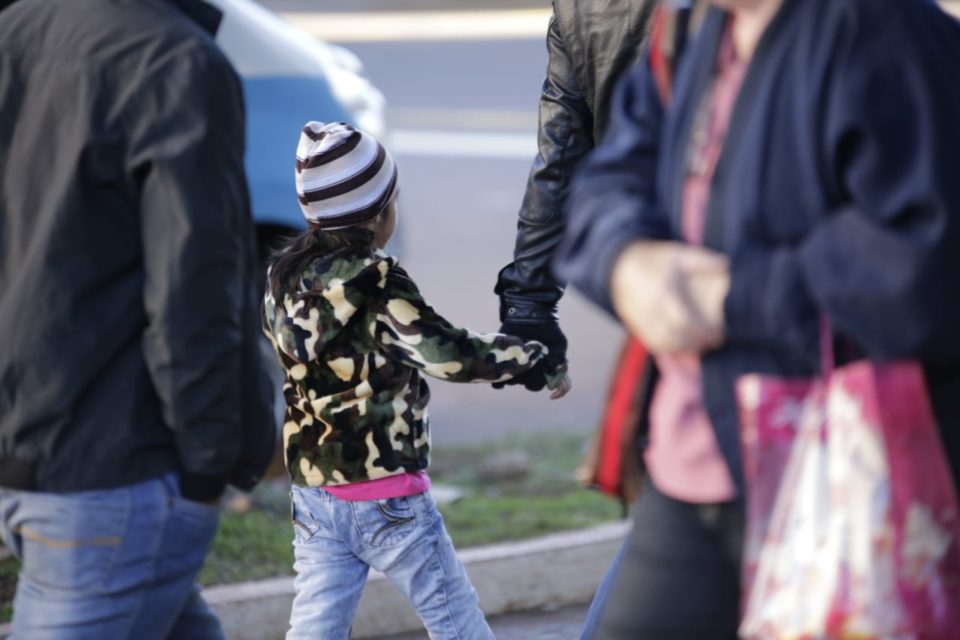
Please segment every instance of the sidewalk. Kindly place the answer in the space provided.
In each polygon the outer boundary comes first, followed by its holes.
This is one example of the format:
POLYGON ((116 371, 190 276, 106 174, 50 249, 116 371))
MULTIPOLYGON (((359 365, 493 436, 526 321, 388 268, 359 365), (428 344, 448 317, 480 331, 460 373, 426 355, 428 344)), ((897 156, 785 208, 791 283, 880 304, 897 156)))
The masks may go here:
POLYGON ((549 9, 551 5, 550 0, 487 0, 481 3, 470 0, 260 0, 260 3, 277 12, 325 12, 335 13, 423 11, 464 11, 526 9, 549 9))
MULTIPOLYGON (((626 522, 614 522, 585 529, 553 534, 534 539, 462 549, 459 554, 479 595, 481 605, 500 640, 576 640, 590 601, 601 579, 621 546, 630 524, 626 522)), ((204 597, 220 618, 227 636, 233 640, 271 640, 279 637, 286 628, 294 593, 292 577, 283 577, 252 582, 212 587, 204 590, 204 597)), ((421 623, 402 594, 380 572, 371 572, 356 615, 353 634, 358 639, 421 640, 424 636, 421 623)))
MULTIPOLYGON (((478 3, 472 0, 259 0, 263 4, 277 12, 302 11, 321 12, 412 11, 446 11, 467 10, 550 9, 550 0, 488 0, 482 3, 478 3)), ((940 4, 956 15, 960 15, 960 0, 942 0, 940 4)))
POLYGON ((548 8, 511 8, 503 11, 484 8, 479 10, 454 10, 380 11, 322 12, 314 10, 284 10, 280 14, 292 23, 315 37, 328 42, 385 42, 489 40, 508 39, 544 39, 551 14, 548 8))
MULTIPOLYGON (((587 611, 587 606, 575 606, 552 611, 537 611, 513 614, 493 618, 489 620, 497 640, 579 640, 582 627, 587 611)), ((389 636, 381 640, 428 640, 427 634, 421 632, 389 636)))

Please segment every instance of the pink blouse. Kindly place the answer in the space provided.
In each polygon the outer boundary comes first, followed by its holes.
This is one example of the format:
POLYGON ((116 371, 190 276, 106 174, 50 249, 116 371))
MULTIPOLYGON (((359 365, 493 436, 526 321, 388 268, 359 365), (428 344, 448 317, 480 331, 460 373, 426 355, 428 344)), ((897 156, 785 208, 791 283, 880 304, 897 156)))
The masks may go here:
MULTIPOLYGON (((700 362, 698 356, 657 356, 656 362, 661 374, 650 408, 650 445, 645 453, 645 463, 658 490, 675 499, 693 503, 714 503, 732 500, 735 496, 735 489, 703 402, 700 362)), ((737 59, 729 27, 718 53, 716 71, 711 89, 705 95, 696 118, 689 154, 688 172, 683 186, 682 211, 682 228, 684 239, 691 244, 702 245, 710 186, 726 135, 734 104, 746 73, 747 61, 737 59)))

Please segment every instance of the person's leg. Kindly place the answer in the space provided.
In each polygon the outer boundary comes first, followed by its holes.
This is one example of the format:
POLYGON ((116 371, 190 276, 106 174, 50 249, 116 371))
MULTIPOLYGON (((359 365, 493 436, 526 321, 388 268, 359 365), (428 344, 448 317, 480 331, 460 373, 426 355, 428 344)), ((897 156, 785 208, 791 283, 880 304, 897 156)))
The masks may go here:
POLYGON ((347 640, 369 571, 368 565, 354 553, 344 541, 344 533, 348 536, 355 530, 349 503, 334 500, 329 494, 318 489, 301 488, 294 486, 291 491, 294 540, 295 597, 293 603, 287 640, 347 640))
POLYGON ((664 640, 735 640, 739 613, 739 562, 742 514, 735 504, 704 506, 690 505, 663 496, 649 482, 637 505, 634 525, 623 551, 621 561, 592 639, 601 640, 653 638, 664 640))
MULTIPOLYGON (((17 638, 167 638, 193 593, 193 583, 214 534, 219 516, 216 509, 179 500, 174 476, 115 489, 67 494, 7 492, 0 515, 6 535, 23 563, 14 602, 13 636, 17 638)), ((206 625, 202 633, 186 637, 223 638, 206 625)))
POLYGON ((219 620, 202 597, 201 589, 198 585, 194 585, 185 604, 176 620, 173 628, 167 636, 168 640, 208 640, 224 638, 224 634, 219 620))
POLYGON ((626 541, 615 557, 598 586, 587 613, 581 633, 581 640, 588 640, 594 637, 601 612, 606 601, 611 587, 617 573, 626 545, 626 541))
MULTIPOLYGON (((206 640, 222 640, 224 636, 218 620, 203 601, 195 582, 218 529, 220 514, 219 508, 186 500, 180 495, 178 478, 171 474, 161 480, 163 491, 163 521, 159 543, 153 550, 154 566, 152 578, 145 586, 147 596, 132 628, 131 637, 144 638, 168 638, 206 640)), ((140 526, 130 529, 133 539, 143 539, 151 535, 140 526)))
POLYGON ((154 481, 130 487, 68 494, 52 494, 33 492, 9 492, 4 501, 3 518, 11 548, 23 561, 14 600, 13 637, 27 639, 128 637, 137 614, 145 600, 145 592, 140 587, 152 577, 154 558, 152 552, 159 544, 162 517, 157 507, 162 503, 160 482, 154 481), (148 532, 145 538, 134 535, 138 523, 148 532))
POLYGON ((491 640, 494 636, 480 609, 477 595, 444 527, 442 518, 430 493, 401 498, 353 503, 366 558, 371 566, 383 572, 408 598, 433 640, 491 640))

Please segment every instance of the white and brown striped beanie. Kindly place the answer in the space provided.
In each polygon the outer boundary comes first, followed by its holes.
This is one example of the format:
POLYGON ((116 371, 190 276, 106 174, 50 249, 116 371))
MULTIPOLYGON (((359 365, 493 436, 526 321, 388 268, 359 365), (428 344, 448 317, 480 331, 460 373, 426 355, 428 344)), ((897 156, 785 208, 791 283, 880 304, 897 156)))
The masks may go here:
POLYGON ((323 123, 312 121, 304 126, 297 149, 296 170, 296 183, 300 204, 307 221, 313 226, 325 229, 345 228, 370 220, 384 210, 391 200, 397 188, 397 169, 392 157, 377 140, 345 123, 323 123))

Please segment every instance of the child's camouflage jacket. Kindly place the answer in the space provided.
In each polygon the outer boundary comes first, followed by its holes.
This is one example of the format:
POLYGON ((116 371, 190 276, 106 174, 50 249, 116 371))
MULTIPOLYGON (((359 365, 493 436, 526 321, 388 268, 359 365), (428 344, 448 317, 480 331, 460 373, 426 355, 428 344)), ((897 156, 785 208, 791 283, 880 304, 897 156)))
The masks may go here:
POLYGON ((414 283, 394 258, 376 250, 345 249, 313 262, 304 272, 295 291, 275 301, 268 287, 263 312, 264 329, 279 355, 286 374, 284 393, 287 405, 283 430, 287 467, 293 483, 303 486, 337 485, 376 479, 427 468, 430 443, 427 414, 429 391, 422 374, 453 382, 498 382, 528 370, 547 352, 542 344, 499 334, 482 335, 452 326, 424 301, 414 283))

